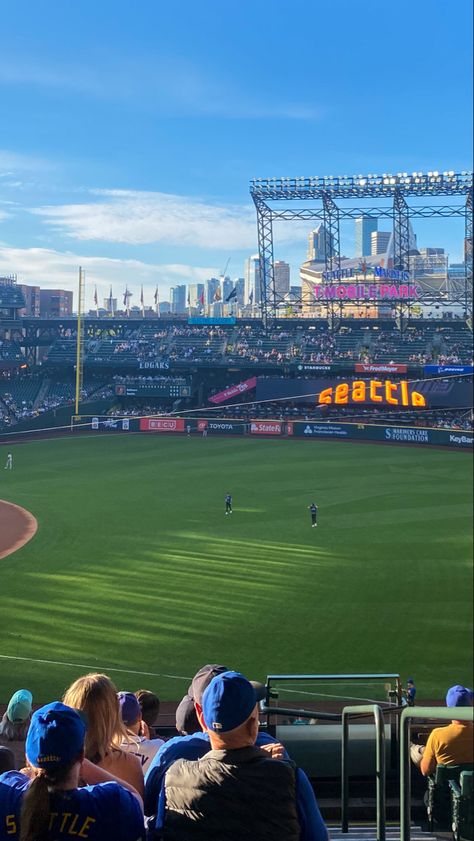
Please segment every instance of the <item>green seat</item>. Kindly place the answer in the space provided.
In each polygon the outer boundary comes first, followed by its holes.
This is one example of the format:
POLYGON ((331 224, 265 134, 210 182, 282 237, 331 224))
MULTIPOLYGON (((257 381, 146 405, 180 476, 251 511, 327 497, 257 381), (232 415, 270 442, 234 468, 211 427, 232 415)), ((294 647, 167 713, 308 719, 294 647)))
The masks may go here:
POLYGON ((457 841, 473 841, 473 780, 474 772, 471 770, 465 770, 460 773, 459 782, 452 780, 449 781, 449 785, 451 797, 451 813, 453 837, 457 841))
POLYGON ((472 763, 468 764, 454 765, 437 765, 434 775, 428 777, 428 788, 426 798, 427 813, 430 832, 433 831, 434 824, 436 823, 438 829, 450 828, 452 823, 451 812, 451 795, 450 782, 453 781, 460 786, 460 776, 462 772, 473 771, 474 767, 472 763))

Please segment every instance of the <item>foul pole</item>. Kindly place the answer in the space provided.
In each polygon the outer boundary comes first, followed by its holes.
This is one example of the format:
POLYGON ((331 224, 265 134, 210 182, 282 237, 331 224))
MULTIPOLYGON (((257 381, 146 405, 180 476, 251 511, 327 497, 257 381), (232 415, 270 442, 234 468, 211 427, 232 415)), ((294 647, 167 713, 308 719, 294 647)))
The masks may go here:
POLYGON ((83 359, 82 355, 83 335, 83 323, 85 292, 85 275, 83 269, 79 267, 78 303, 77 314, 77 331, 76 354, 76 377, 75 400, 75 414, 78 415, 83 377, 83 359))

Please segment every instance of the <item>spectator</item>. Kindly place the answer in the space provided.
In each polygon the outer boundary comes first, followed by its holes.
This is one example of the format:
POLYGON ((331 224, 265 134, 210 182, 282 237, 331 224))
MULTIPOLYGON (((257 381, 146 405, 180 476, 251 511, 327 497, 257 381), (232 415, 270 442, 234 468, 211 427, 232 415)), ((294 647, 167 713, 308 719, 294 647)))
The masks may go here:
POLYGON ((29 727, 29 723, 32 707, 32 694, 28 690, 22 689, 14 693, 9 702, 5 713, 0 724, 0 736, 9 741, 20 740, 24 740, 29 727))
MULTIPOLYGON (((474 760, 473 721, 461 721, 454 718, 448 726, 436 728, 431 732, 424 750, 420 765, 420 769, 424 777, 434 773, 437 764, 454 765, 472 763, 474 760)), ((446 707, 468 707, 473 705, 473 691, 460 685, 455 685, 448 690, 446 697, 446 707)))
POLYGON ((4 773, 15 769, 15 759, 14 752, 8 747, 0 746, 0 775, 4 773))
MULTIPOLYGON (((202 696, 206 688, 215 676, 227 671, 227 667, 222 665, 209 664, 202 667, 196 674, 177 710, 176 715, 177 730, 186 731, 189 735, 172 738, 163 745, 153 759, 146 774, 145 797, 145 815, 155 815, 161 786, 164 775, 172 763, 179 759, 197 760, 207 753, 210 747, 209 734, 205 730, 202 714, 202 696), (196 729, 191 730, 194 720, 196 729), (195 716, 193 721, 193 711, 195 716)), ((276 740, 266 733, 260 732, 257 736, 257 746, 275 745, 276 740)), ((265 698, 265 688, 260 684, 254 683, 254 688, 257 694, 257 701, 265 698)))
POLYGON ((142 796, 144 791, 144 781, 140 760, 135 756, 122 750, 120 744, 127 734, 121 719, 116 687, 107 675, 99 674, 88 674, 75 681, 67 690, 63 699, 64 703, 87 714, 88 727, 85 739, 85 756, 92 762, 120 779, 129 782, 142 796))
POLYGON ((164 742, 161 738, 150 739, 149 727, 143 722, 141 709, 138 701, 136 697, 133 693, 125 692, 119 692, 118 695, 121 713, 121 717, 126 730, 126 735, 120 744, 121 749, 137 756, 141 763, 143 774, 147 769, 151 760, 164 742))
MULTIPOLYGON (((211 750, 197 761, 184 760, 174 763, 166 773, 160 799, 157 821, 158 837, 164 841, 189 837, 220 841, 224 837, 230 841, 248 838, 258 841, 271 837, 283 841, 326 841, 328 836, 309 781, 304 773, 288 762, 270 756, 268 752, 255 745, 258 732, 258 716, 257 695, 253 686, 244 676, 236 672, 228 671, 215 676, 202 696, 202 722, 209 737, 211 750)), ((283 753, 283 747, 273 745, 274 752, 280 758, 283 753)))
POLYGON ((143 722, 150 728, 155 726, 159 715, 160 707, 160 700, 156 694, 148 690, 140 689, 135 694, 140 705, 143 722))
POLYGON ((413 678, 407 678, 406 688, 403 692, 403 696, 402 702, 407 706, 413 707, 415 705, 416 689, 413 678))
POLYGON ((119 781, 103 770, 84 759, 84 741, 86 726, 81 716, 74 710, 59 702, 53 702, 36 711, 32 718, 26 741, 27 768, 20 772, 10 771, 0 776, 0 820, 8 836, 23 841, 35 841, 53 838, 57 841, 77 836, 94 841, 109 839, 116 841, 136 841, 144 836, 144 825, 141 799, 131 785, 119 781), (87 785, 78 789, 80 776, 87 785))

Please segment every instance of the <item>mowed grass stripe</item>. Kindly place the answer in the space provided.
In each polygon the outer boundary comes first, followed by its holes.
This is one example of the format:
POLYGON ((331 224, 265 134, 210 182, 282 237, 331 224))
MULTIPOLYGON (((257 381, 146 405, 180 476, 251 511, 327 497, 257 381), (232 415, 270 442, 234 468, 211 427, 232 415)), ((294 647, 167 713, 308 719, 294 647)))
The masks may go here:
MULTIPOLYGON (((470 680, 472 669, 471 626, 472 622, 471 455, 442 451, 343 443, 115 435, 34 442, 14 449, 15 469, 2 478, 2 496, 31 510, 41 525, 34 541, 2 563, 2 605, 1 654, 90 664, 172 675, 192 675, 203 662, 224 662, 262 680, 268 672, 388 672, 415 673, 421 697, 441 696, 446 685, 470 680), (313 499, 319 504, 318 529, 311 529, 307 507, 313 499), (223 499, 227 490, 233 493, 235 514, 225 517, 223 499)), ((58 694, 81 671, 69 666, 47 667, 2 660, 2 701, 20 685, 28 685, 41 701, 58 694)), ((164 699, 181 697, 183 681, 161 678, 153 685, 164 699)), ((137 678, 131 675, 124 688, 137 688, 137 678)))

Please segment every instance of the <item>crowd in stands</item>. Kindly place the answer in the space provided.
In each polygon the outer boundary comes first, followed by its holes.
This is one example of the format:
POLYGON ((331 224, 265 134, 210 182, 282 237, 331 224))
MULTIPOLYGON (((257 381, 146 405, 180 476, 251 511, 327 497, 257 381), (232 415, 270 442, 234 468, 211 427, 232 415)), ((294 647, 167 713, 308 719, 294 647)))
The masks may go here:
MULTIPOLYGON (((112 334, 97 338, 85 337, 83 349, 85 363, 99 365, 133 365, 160 360, 167 365, 189 362, 200 364, 229 364, 241 362, 271 366, 294 362, 322 364, 339 363, 348 361, 373 363, 390 361, 420 365, 432 362, 442 364, 472 364, 472 332, 466 323, 439 321, 411 322, 401 331, 395 321, 345 321, 331 332, 326 319, 307 325, 304 320, 281 325, 265 330, 260 322, 223 326, 205 325, 201 326, 169 324, 158 325, 125 323, 112 334)), ((45 363, 74 363, 76 350, 74 335, 69 327, 47 350, 45 363)), ((23 359, 19 343, 4 340, 0 344, 0 359, 23 359)))
MULTIPOLYGON (((73 835, 93 841, 172 841, 197 839, 239 841, 244 838, 263 841, 270 837, 283 841, 328 841, 328 835, 311 783, 303 770, 294 764, 284 745, 259 727, 259 701, 266 697, 266 688, 224 665, 208 664, 198 669, 176 711, 176 736, 165 740, 155 733, 160 699, 149 690, 119 691, 107 674, 88 674, 80 677, 67 688, 62 698, 33 710, 33 697, 25 688, 13 693, 0 724, 0 836, 26 841, 61 841, 73 835)), ((447 691, 445 704, 454 711, 451 723, 430 733, 426 745, 412 745, 411 757, 424 776, 432 774, 438 764, 463 765, 474 761, 473 722, 457 718, 455 710, 473 705, 473 691, 458 684, 447 691)), ((415 706, 416 688, 410 678, 403 703, 415 706)))
MULTIPOLYGON (((38 417, 48 412, 64 406, 73 405, 75 398, 75 384, 71 382, 55 382, 39 376, 25 377, 0 385, 0 429, 12 428, 20 421, 38 417)), ((98 381, 92 381, 84 384, 81 390, 81 401, 89 400, 93 394, 95 399, 104 399, 113 395, 113 389, 111 385, 98 381)))

